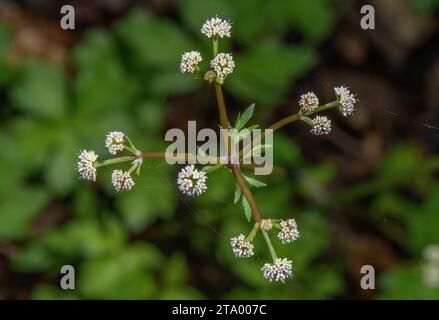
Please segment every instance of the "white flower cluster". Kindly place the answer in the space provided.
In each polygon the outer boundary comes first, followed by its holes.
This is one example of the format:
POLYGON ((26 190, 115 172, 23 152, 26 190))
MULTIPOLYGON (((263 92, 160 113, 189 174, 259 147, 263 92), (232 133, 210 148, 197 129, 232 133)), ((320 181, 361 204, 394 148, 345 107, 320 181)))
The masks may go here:
MULTIPOLYGON (((77 169, 82 179, 95 181, 97 173, 96 167, 103 166, 113 163, 118 163, 124 161, 123 157, 111 159, 104 161, 98 165, 97 164, 98 155, 93 151, 82 150, 79 156, 79 160, 77 164, 77 169)), ((131 190, 135 184, 131 176, 132 171, 139 168, 143 160, 140 155, 136 154, 137 158, 133 162, 131 169, 127 172, 120 170, 114 170, 112 173, 112 184, 117 192, 131 190)), ((118 131, 112 131, 107 134, 105 141, 105 145, 108 149, 110 153, 114 155, 125 148, 124 141, 129 138, 122 132, 118 131)), ((134 148, 133 152, 138 150, 134 148)))
POLYGON ((135 184, 129 172, 125 172, 121 170, 114 170, 112 173, 112 183, 114 187, 117 192, 131 190, 134 186, 135 184))
POLYGON ((88 151, 86 150, 82 150, 79 155, 79 160, 77 164, 77 169, 81 178, 85 180, 96 181, 96 177, 97 173, 95 168, 94 165, 98 158, 98 155, 92 150, 88 151))
POLYGON ((254 255, 253 248, 254 248, 252 243, 248 241, 246 241, 244 235, 240 234, 241 235, 231 238, 231 245, 233 252, 234 253, 236 257, 242 258, 246 258, 250 257, 254 255))
POLYGON ((294 219, 286 219, 288 220, 283 220, 280 222, 281 230, 278 234, 278 237, 284 244, 293 242, 299 238, 299 233, 296 222, 294 219))
POLYGON ((110 154, 114 155, 118 152, 123 150, 124 149, 125 135, 123 132, 115 131, 111 132, 109 132, 106 137, 105 143, 105 147, 107 147, 110 153, 110 154))
POLYGON ((205 172, 197 170, 194 165, 188 165, 180 171, 178 175, 177 182, 179 189, 183 194, 190 196, 199 196, 207 190, 206 180, 207 182, 207 176, 205 172))
POLYGON ((180 69, 182 73, 191 73, 195 72, 195 71, 198 66, 198 65, 202 60, 201 54, 197 51, 192 51, 188 52, 185 52, 182 56, 180 65, 180 69))
POLYGON ((289 260, 285 258, 281 259, 279 258, 272 264, 267 263, 261 268, 264 278, 265 278, 271 282, 274 280, 275 281, 280 282, 278 281, 283 282, 288 278, 289 278, 293 275, 292 268, 292 261, 289 260))
MULTIPOLYGON (((221 84, 227 76, 233 73, 235 67, 235 63, 233 57, 230 53, 215 53, 217 55, 211 60, 210 64, 211 70, 207 70, 204 75, 204 79, 210 83, 216 80, 221 84)), ((209 38, 213 37, 216 42, 218 38, 231 37, 231 25, 228 21, 221 19, 216 16, 206 21, 201 28, 201 33, 202 33, 209 38)), ((201 54, 197 51, 191 51, 183 53, 180 65, 180 71, 183 73, 193 73, 198 70, 198 66, 202 59, 201 54)))
POLYGON ((299 105, 304 113, 305 114, 307 114, 314 111, 315 110, 319 107, 319 100, 317 96, 312 92, 309 92, 300 96, 299 105))
POLYGON ((230 22, 221 19, 217 16, 215 17, 207 20, 203 25, 201 29, 201 33, 205 35, 205 36, 209 38, 214 37, 218 37, 222 38, 231 36, 231 26, 230 22))
POLYGON ((228 53, 219 53, 211 62, 211 68, 215 71, 217 78, 224 79, 227 75, 232 74, 235 66, 234 60, 232 55, 228 53))
POLYGON ((323 116, 317 116, 312 119, 312 124, 311 133, 315 135, 325 135, 330 133, 331 131, 331 122, 327 117, 323 116))
POLYGON ((439 244, 432 244, 423 249, 423 253, 425 261, 422 267, 422 272, 423 278, 425 285, 434 288, 439 288, 439 244))
POLYGON ((270 219, 262 219, 261 224, 260 222, 260 227, 262 231, 267 232, 268 232, 272 229, 273 225, 272 220, 270 219))
POLYGON ((338 101, 340 105, 339 104, 339 109, 343 116, 348 116, 352 115, 355 110, 355 104, 357 100, 356 99, 354 94, 352 94, 348 88, 344 86, 339 86, 341 87, 335 87, 334 90, 335 93, 338 101))

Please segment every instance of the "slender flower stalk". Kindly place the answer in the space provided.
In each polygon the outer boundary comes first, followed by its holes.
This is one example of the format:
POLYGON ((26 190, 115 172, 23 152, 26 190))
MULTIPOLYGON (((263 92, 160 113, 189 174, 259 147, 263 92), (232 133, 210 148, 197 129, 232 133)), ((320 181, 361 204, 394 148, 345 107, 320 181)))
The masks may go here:
POLYGON ((269 236, 267 232, 263 231, 262 232, 263 235, 270 252, 272 258, 274 263, 277 259, 277 255, 274 248, 272 244, 269 236))
POLYGON ((98 168, 103 167, 108 165, 112 165, 125 162, 132 161, 138 158, 134 156, 123 156, 121 157, 114 158, 112 159, 108 159, 101 162, 97 162, 95 165, 95 168, 98 168))
POLYGON ((229 129, 229 121, 225 104, 222 88, 221 84, 215 83, 215 90, 217 101, 220 119, 221 126, 225 129, 229 129))

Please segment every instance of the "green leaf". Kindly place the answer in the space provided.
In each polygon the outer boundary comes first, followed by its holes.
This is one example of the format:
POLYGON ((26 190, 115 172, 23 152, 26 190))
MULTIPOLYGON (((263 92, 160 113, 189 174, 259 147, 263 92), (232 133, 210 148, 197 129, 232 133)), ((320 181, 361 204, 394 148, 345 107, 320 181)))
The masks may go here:
POLYGON ((249 136, 252 132, 252 131, 260 126, 257 124, 255 124, 257 125, 253 125, 247 128, 241 129, 240 131, 232 130, 232 138, 235 140, 233 141, 239 142, 243 140, 249 136))
POLYGON ((181 56, 180 54, 195 47, 188 37, 182 32, 180 27, 168 19, 155 17, 150 11, 137 8, 133 11, 121 21, 116 24, 116 32, 128 50, 129 57, 134 62, 135 66, 144 72, 146 72, 152 68, 156 68, 162 72, 166 70, 177 70, 181 56))
POLYGON ((244 127, 253 115, 255 106, 254 102, 253 104, 246 108, 246 109, 241 116, 241 114, 238 115, 234 128, 239 131, 240 129, 244 127))
POLYGON ((85 34, 84 40, 73 50, 73 56, 77 74, 74 85, 75 91, 75 98, 76 105, 80 114, 87 118, 92 118, 98 114, 98 112, 100 117, 102 110, 113 110, 119 108, 128 108, 132 100, 139 89, 139 83, 131 76, 125 70, 116 45, 115 41, 111 35, 102 31, 93 30, 85 34))
POLYGON ((395 146, 387 152, 385 159, 380 164, 379 172, 382 176, 391 178, 397 176, 405 176, 409 177, 413 171, 418 168, 419 164, 422 160, 421 152, 417 146, 410 144, 405 145, 401 145, 395 146))
POLYGON ((267 186, 267 184, 254 178, 249 177, 244 175, 245 178, 250 185, 258 188, 267 186))
MULTIPOLYGON (((80 267, 80 271, 78 279, 78 289, 82 296, 88 299, 144 299, 153 298, 157 288, 157 283, 155 277, 147 270, 150 268, 151 256, 160 257, 154 248, 143 244, 133 244, 116 255, 108 256, 104 256, 98 259, 86 260, 80 267)), ((155 259, 153 266, 156 266, 161 260, 155 259)))
POLYGON ((59 119, 65 114, 67 106, 66 91, 66 80, 63 72, 60 67, 54 64, 35 62, 37 61, 28 61, 24 64, 22 72, 17 82, 10 92, 10 97, 15 106, 24 112, 41 117, 55 119, 59 119))
POLYGON ((135 232, 139 232, 148 225, 152 223, 158 218, 168 218, 174 214, 176 205, 177 195, 176 191, 173 186, 167 183, 166 176, 169 174, 168 167, 155 167, 154 170, 145 170, 142 177, 135 179, 136 184, 136 188, 128 192, 118 194, 116 200, 116 206, 121 211, 124 222, 129 229, 135 232))
POLYGON ((439 0, 408 0, 409 5, 419 13, 424 15, 428 15, 429 16, 434 14, 435 9, 438 10, 439 8, 439 0))
POLYGON ((10 127, 7 133, 14 148, 4 156, 8 156, 14 164, 20 166, 22 172, 24 173, 35 172, 35 170, 40 170, 40 167, 45 164, 47 155, 50 149, 58 140, 57 133, 58 125, 49 124, 27 117, 20 117, 9 122, 10 127))
POLYGON ((295 167, 301 167, 305 164, 305 160, 304 160, 300 149, 294 141, 289 137, 282 133, 277 133, 273 137, 273 144, 276 148, 273 148, 273 154, 275 163, 285 164, 290 166, 294 168, 295 167))
POLYGON ((309 48, 298 46, 288 46, 277 43, 268 43, 266 42, 250 48, 244 53, 236 56, 236 70, 234 74, 228 78, 225 84, 233 94, 242 99, 253 100, 261 104, 269 105, 273 105, 281 101, 281 100, 291 88, 293 82, 298 79, 310 69, 316 62, 316 56, 314 51, 309 48))
POLYGON ((380 292, 378 296, 379 299, 396 299, 405 300, 412 299, 416 300, 429 299, 435 300, 439 299, 439 290, 437 286, 429 286, 423 278, 423 265, 419 263, 413 263, 411 264, 396 266, 385 273, 379 280, 380 292))
POLYGON ((8 195, 0 195, 0 239, 17 240, 24 236, 29 232, 32 221, 40 211, 48 202, 48 195, 42 188, 23 187, 18 190, 14 190, 12 189, 8 195))
POLYGON ((252 220, 251 219, 251 208, 249 203, 248 202, 247 198, 244 196, 242 196, 242 205, 244 212, 245 215, 248 221, 252 220))
POLYGON ((75 290, 64 290, 57 287, 46 284, 37 284, 32 291, 32 300, 65 300, 80 299, 75 292, 75 290))
MULTIPOLYGON (((313 212, 304 212, 299 216, 292 212, 287 212, 283 213, 283 217, 291 217, 296 218, 300 233, 300 238, 294 242, 292 246, 281 246, 275 247, 279 256, 289 256, 294 257, 296 274, 300 274, 307 271, 312 261, 318 257, 331 241, 330 236, 330 232, 327 220, 317 213, 313 212), (312 241, 309 240, 311 236, 312 241)), ((274 242, 279 242, 277 238, 274 242)))
POLYGON ((174 253, 168 260, 164 269, 164 282, 168 285, 174 285, 183 284, 187 280, 188 274, 187 265, 186 260, 184 255, 180 253, 174 253))
POLYGON ((240 199, 242 195, 242 193, 241 189, 237 183, 236 185, 234 197, 234 204, 236 204, 240 199))
POLYGON ((175 70, 168 71, 159 73, 151 77, 148 88, 151 96, 160 97, 170 95, 175 95, 187 93, 193 91, 201 85, 201 80, 181 73, 176 67, 175 70))
POLYGON ((307 0, 289 0, 286 9, 292 25, 307 37, 313 39, 323 39, 331 33, 335 22, 335 14, 334 9, 329 0, 315 0, 311 1, 307 0))
POLYGON ((179 6, 180 14, 182 18, 184 24, 196 35, 201 38, 200 29, 204 22, 208 19, 217 15, 224 19, 231 19, 233 11, 233 2, 225 0, 183 0, 179 2, 179 6))
POLYGON ((427 200, 424 200, 422 207, 408 215, 407 216, 407 227, 409 232, 408 237, 410 247, 414 253, 420 252, 422 249, 430 244, 439 243, 439 214, 438 216, 439 208, 439 184, 437 184, 431 192, 427 200))
POLYGON ((162 130, 168 111, 168 107, 165 103, 153 100, 148 100, 142 102, 136 109, 136 119, 143 132, 158 134, 160 130, 162 130))
POLYGON ((76 154, 78 153, 79 147, 74 139, 69 136, 64 134, 64 135, 60 140, 59 149, 52 151, 51 157, 48 160, 46 168, 45 177, 48 185, 53 192, 57 194, 64 195, 71 190, 78 180, 77 177, 77 173, 74 169, 76 165, 76 154))
POLYGON ((123 249, 124 244, 126 241, 126 235, 120 225, 114 218, 107 216, 105 222, 101 223, 96 219, 77 219, 47 232, 34 240, 22 251, 13 259, 13 266, 15 270, 22 272, 45 272, 52 271, 59 272, 59 266, 79 257, 89 259, 102 256, 110 256, 116 254, 123 249))

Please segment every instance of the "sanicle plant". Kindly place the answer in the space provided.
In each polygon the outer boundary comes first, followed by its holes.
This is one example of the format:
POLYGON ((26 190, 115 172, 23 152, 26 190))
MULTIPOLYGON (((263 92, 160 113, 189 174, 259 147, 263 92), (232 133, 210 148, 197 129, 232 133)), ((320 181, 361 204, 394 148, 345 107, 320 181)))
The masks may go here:
MULTIPOLYGON (((229 162, 203 166, 198 168, 200 158, 210 158, 204 155, 187 153, 175 155, 187 164, 179 173, 176 181, 179 190, 185 195, 191 197, 199 196, 207 191, 207 176, 218 170, 227 169, 233 174, 236 181, 235 203, 240 202, 249 221, 252 215, 255 224, 247 235, 241 234, 230 239, 233 254, 240 258, 248 258, 254 255, 253 239, 261 232, 272 258, 272 263, 265 263, 261 269, 263 276, 270 281, 283 282, 293 275, 292 261, 286 258, 278 258, 269 234, 278 229, 277 237, 284 244, 291 243, 299 238, 299 232, 296 222, 293 218, 279 219, 262 218, 250 186, 261 187, 265 184, 244 174, 243 170, 253 170, 256 165, 244 164, 242 160, 255 149, 262 146, 262 138, 251 146, 245 145, 240 149, 238 163, 229 162)), ((229 122, 228 114, 223 95, 223 84, 234 71, 235 65, 232 53, 220 52, 220 39, 231 36, 231 22, 215 17, 206 21, 201 28, 201 33, 212 41, 213 56, 206 71, 199 66, 203 59, 200 53, 196 51, 187 52, 182 54, 180 69, 182 73, 197 74, 199 78, 207 81, 214 86, 218 105, 220 125, 222 129, 242 129, 253 114, 254 106, 247 108, 237 119, 233 128, 229 122)), ((130 163, 129 168, 125 171, 117 169, 113 171, 111 179, 116 192, 128 191, 135 186, 133 174, 139 175, 143 161, 147 158, 166 158, 166 152, 143 152, 138 150, 126 134, 118 131, 114 131, 107 134, 105 144, 110 154, 115 155, 124 152, 129 154, 101 161, 93 150, 82 150, 79 155, 77 169, 81 178, 87 180, 96 181, 97 171, 100 167, 122 163, 130 163)), ((330 109, 337 109, 345 117, 353 114, 356 101, 355 95, 345 86, 334 87, 336 100, 325 104, 320 104, 318 97, 312 92, 305 93, 300 98, 298 103, 299 107, 297 112, 280 120, 268 128, 274 132, 291 123, 298 121, 302 121, 310 126, 310 132, 315 135, 322 135, 329 134, 331 130, 331 121, 325 116, 315 114, 330 109)), ((246 129, 253 130, 258 126, 253 126, 246 129)))

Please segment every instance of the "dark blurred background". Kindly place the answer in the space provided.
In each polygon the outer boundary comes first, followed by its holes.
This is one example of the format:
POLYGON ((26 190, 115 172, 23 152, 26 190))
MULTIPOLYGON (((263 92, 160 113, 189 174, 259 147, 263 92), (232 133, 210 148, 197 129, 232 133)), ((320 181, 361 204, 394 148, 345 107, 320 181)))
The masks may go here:
POLYGON ((69 1, 76 11, 76 30, 60 29, 60 8, 66 1, 33 0, 1 1, 0 13, 0 299, 101 299, 242 298, 311 299, 376 299, 439 298, 439 155, 439 55, 438 0, 331 1, 327 0, 233 0, 69 1), (157 160, 147 160, 133 190, 116 196, 109 183, 110 169, 100 171, 97 184, 80 181, 74 169, 80 148, 94 149, 105 156, 103 140, 109 130, 125 131, 143 151, 163 151, 165 130, 174 127, 186 128, 187 120, 198 120, 198 127, 218 128, 214 90, 204 82, 179 74, 180 53, 195 48, 207 57, 211 44, 198 32, 205 19, 217 14, 233 21, 232 40, 221 43, 224 50, 234 51, 237 68, 225 85, 228 106, 233 117, 254 101, 257 113, 252 122, 267 125, 296 111, 299 94, 313 90, 323 102, 333 100, 333 86, 345 84, 358 94, 358 109, 353 117, 342 118, 333 113, 334 131, 325 138, 312 136, 302 123, 288 127, 275 137, 275 164, 284 169, 262 179, 269 185, 254 192, 263 215, 274 218, 291 217, 297 219, 302 238, 287 247, 275 242, 280 254, 293 260, 295 277, 284 285, 266 283, 259 269, 269 258, 262 242, 256 241, 256 257, 250 260, 234 259, 229 246, 229 237, 251 230, 239 206, 233 204, 234 181, 226 170, 209 175, 209 192, 194 201, 180 196, 174 182, 177 169, 157 160), (60 266, 68 264, 76 267, 76 290, 64 291, 59 288, 60 266), (362 30, 360 8, 367 3, 376 9, 376 30, 362 30), (361 266, 373 265, 376 272, 376 290, 361 290, 361 266))

